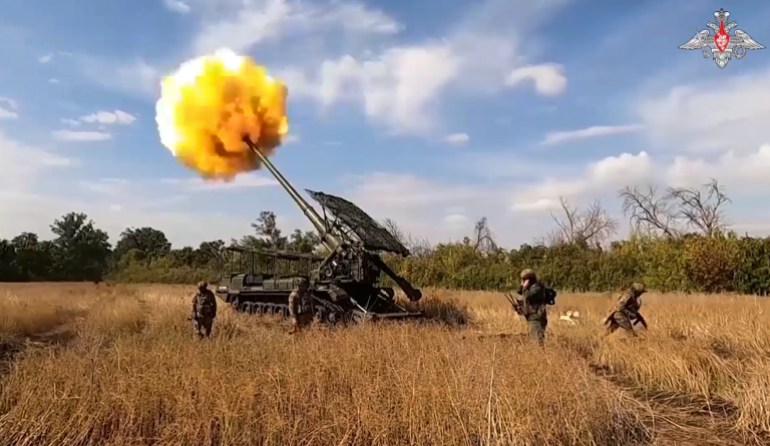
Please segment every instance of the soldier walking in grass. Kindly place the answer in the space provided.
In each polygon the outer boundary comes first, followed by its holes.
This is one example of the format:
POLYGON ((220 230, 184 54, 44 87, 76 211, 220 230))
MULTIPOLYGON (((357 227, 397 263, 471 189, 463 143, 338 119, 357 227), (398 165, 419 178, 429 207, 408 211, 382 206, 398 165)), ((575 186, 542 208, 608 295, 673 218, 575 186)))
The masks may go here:
POLYGON ((531 269, 524 269, 520 275, 520 287, 517 293, 522 296, 520 308, 520 313, 525 319, 528 326, 529 336, 538 342, 541 346, 544 345, 546 327, 548 323, 546 306, 555 304, 555 291, 547 287, 538 280, 535 272, 531 269))
POLYGON ((288 300, 290 319, 292 325, 289 334, 293 334, 297 332, 299 328, 309 324, 312 320, 314 313, 314 305, 312 293, 309 290, 309 283, 307 279, 303 278, 290 294, 288 300))
POLYGON ((191 318, 195 332, 199 338, 209 337, 211 333, 213 322, 216 316, 217 308, 216 298, 213 292, 209 291, 207 282, 198 282, 198 290, 193 297, 192 302, 192 311, 191 318))
POLYGON ((606 337, 613 333, 620 327, 627 333, 632 336, 637 336, 632 326, 640 322, 644 328, 647 329, 647 324, 645 320, 639 312, 641 305, 640 296, 646 292, 645 286, 641 283, 634 283, 631 287, 620 295, 617 302, 606 318, 604 322, 607 327, 606 337))

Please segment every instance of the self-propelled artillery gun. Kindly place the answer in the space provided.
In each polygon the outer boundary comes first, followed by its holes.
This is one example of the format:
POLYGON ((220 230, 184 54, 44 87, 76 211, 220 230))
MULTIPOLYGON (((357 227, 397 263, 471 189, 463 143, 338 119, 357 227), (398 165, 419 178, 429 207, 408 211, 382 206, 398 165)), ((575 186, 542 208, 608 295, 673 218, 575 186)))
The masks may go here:
POLYGON ((343 321, 365 321, 422 318, 423 312, 409 310, 397 301, 394 289, 381 284, 382 275, 389 277, 403 292, 409 301, 416 302, 422 298, 422 292, 391 269, 380 256, 382 252, 403 256, 411 255, 409 250, 389 232, 356 205, 340 197, 306 189, 307 194, 321 206, 323 215, 319 214, 294 188, 258 148, 247 139, 248 145, 298 206, 317 232, 325 252, 324 256, 282 251, 246 250, 240 247, 229 248, 249 257, 251 266, 248 272, 244 270, 228 274, 220 283, 216 291, 219 296, 239 310, 251 313, 263 313, 288 315, 288 295, 302 277, 309 280, 315 304, 315 317, 318 321, 331 324, 343 321), (276 265, 280 262, 294 263, 296 267, 289 272, 280 272, 276 265))

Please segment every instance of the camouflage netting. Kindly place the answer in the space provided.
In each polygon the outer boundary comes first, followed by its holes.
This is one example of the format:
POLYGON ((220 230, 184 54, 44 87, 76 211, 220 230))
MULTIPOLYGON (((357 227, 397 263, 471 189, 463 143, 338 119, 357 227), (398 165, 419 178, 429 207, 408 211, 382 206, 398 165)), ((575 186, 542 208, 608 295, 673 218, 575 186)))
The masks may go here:
POLYGON ((408 249, 404 246, 384 228, 356 205, 342 198, 305 189, 307 193, 323 207, 325 211, 337 218, 337 223, 345 226, 357 235, 362 241, 367 249, 377 251, 386 251, 403 255, 409 255, 408 249))

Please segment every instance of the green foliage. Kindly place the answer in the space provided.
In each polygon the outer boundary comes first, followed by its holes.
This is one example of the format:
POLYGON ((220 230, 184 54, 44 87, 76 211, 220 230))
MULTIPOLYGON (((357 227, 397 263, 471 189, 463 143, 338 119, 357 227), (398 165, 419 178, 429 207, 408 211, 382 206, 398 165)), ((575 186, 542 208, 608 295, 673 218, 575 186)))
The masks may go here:
POLYGON ((709 237, 700 235, 688 234, 680 238, 658 237, 636 237, 613 243, 609 249, 565 244, 553 247, 522 245, 519 249, 506 252, 501 250, 491 255, 480 252, 467 245, 437 245, 428 256, 401 258, 394 257, 386 259, 417 286, 438 286, 454 288, 496 290, 513 287, 519 271, 527 267, 535 269, 543 280, 560 290, 579 291, 614 291, 643 279, 649 288, 665 291, 702 292, 734 292, 765 295, 770 291, 770 238, 737 237, 734 233, 726 235, 717 233, 709 237))
MULTIPOLYGON (((770 291, 770 238, 739 237, 732 233, 715 232, 709 236, 687 234, 680 237, 631 237, 627 240, 614 242, 606 249, 589 245, 563 244, 553 247, 524 245, 509 251, 493 246, 482 249, 471 243, 440 244, 434 247, 422 246, 419 254, 405 258, 386 256, 386 260, 395 270, 418 286, 436 286, 461 289, 509 289, 516 286, 518 272, 525 267, 534 268, 542 279, 559 290, 572 291, 605 291, 616 290, 638 280, 644 280, 649 288, 665 291, 702 292, 734 292, 765 295, 770 291)), ((203 242, 197 248, 185 247, 174 249, 162 231, 148 227, 122 231, 113 251, 106 233, 96 227, 85 214, 72 212, 59 218, 50 226, 54 237, 50 240, 42 240, 34 233, 22 233, 10 240, 0 239, 0 281, 86 280, 97 281, 107 278, 118 281, 135 282, 192 283, 200 280, 217 281, 225 273, 247 267, 223 255, 225 242, 221 240, 203 242)), ((283 236, 273 213, 265 211, 253 225, 254 234, 244 236, 238 243, 249 247, 306 252, 321 252, 318 235, 298 230, 283 236)))

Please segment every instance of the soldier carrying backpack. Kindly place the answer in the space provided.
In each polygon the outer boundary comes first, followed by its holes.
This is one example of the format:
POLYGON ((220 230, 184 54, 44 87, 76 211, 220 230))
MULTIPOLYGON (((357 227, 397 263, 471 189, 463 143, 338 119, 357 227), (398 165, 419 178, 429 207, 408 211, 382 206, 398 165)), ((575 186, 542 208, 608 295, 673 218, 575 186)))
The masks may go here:
POLYGON ((548 322, 546 306, 555 304, 556 291, 540 282, 532 269, 524 269, 520 275, 520 287, 516 293, 523 297, 518 304, 519 310, 516 311, 524 317, 527 322, 529 330, 529 335, 538 342, 541 346, 544 345, 546 327, 548 322))
POLYGON ((212 329, 213 321, 216 317, 217 307, 216 298, 213 292, 209 291, 207 282, 198 282, 198 292, 193 296, 192 303, 192 313, 190 318, 193 322, 194 330, 199 338, 209 337, 212 329))

